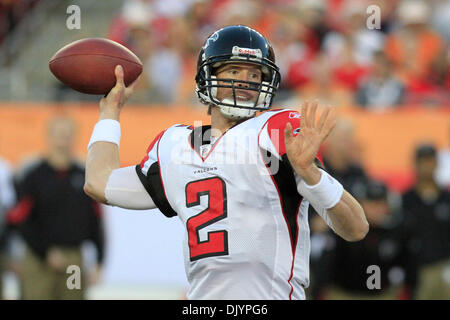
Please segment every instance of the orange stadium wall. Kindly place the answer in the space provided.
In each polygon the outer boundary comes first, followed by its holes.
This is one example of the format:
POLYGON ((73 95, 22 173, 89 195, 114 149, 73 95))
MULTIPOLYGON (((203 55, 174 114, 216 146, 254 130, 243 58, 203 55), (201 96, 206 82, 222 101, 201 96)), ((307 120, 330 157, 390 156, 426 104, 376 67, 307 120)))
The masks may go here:
MULTIPOLYGON (((448 109, 402 108, 403 109, 379 113, 367 112, 356 108, 339 108, 339 114, 354 120, 357 139, 361 148, 361 160, 371 175, 385 181, 394 189, 402 191, 413 181, 411 156, 417 143, 428 141, 435 143, 438 148, 446 148, 450 146, 450 113, 448 109)), ((19 165, 21 161, 33 155, 40 154, 46 151, 45 129, 47 121, 56 114, 65 114, 74 118, 78 126, 78 132, 76 144, 76 152, 82 159, 86 154, 86 148, 92 129, 98 118, 98 106, 94 104, 66 104, 62 105, 2 103, 0 107, 0 155, 8 160, 14 165, 19 165)), ((122 166, 138 164, 144 156, 148 145, 159 132, 175 123, 192 124, 196 121, 202 121, 204 125, 210 123, 205 108, 197 108, 158 106, 127 106, 122 113, 122 138, 120 152, 122 166)))

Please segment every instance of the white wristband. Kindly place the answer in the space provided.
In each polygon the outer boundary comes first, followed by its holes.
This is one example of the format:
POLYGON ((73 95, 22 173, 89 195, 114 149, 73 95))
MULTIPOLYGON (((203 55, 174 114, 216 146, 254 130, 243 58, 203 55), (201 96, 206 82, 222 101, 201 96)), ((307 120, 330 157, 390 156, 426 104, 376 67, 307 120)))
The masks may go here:
POLYGON ((302 195, 312 204, 316 207, 322 208, 329 209, 335 206, 340 200, 342 196, 343 192, 343 185, 334 178, 322 169, 318 169, 321 171, 321 176, 320 180, 317 184, 312 186, 305 183, 303 179, 298 178, 297 184, 297 188, 298 192, 302 195))
POLYGON ((102 141, 114 143, 119 147, 120 143, 121 133, 120 124, 118 121, 111 119, 105 119, 98 121, 94 128, 88 146, 88 150, 94 142, 102 141))

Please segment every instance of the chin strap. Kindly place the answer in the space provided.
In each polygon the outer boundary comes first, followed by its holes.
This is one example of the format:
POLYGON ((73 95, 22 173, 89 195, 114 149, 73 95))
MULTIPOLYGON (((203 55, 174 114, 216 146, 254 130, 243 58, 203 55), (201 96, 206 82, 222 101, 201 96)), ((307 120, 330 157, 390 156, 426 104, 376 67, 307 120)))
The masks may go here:
MULTIPOLYGON (((253 117, 255 115, 256 111, 255 109, 247 109, 236 107, 226 106, 221 105, 217 106, 219 107, 221 114, 230 119, 240 119, 253 117)), ((224 103, 232 104, 233 100, 229 98, 227 98, 221 101, 224 103)), ((248 104, 253 105, 253 102, 248 104)))

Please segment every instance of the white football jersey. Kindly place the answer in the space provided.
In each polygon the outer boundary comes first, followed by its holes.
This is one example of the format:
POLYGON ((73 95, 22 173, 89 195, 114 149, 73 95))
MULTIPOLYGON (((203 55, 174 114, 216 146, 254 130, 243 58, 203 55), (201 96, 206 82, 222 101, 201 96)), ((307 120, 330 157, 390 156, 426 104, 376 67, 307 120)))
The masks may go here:
POLYGON ((174 125, 158 135, 148 148, 146 156, 136 170, 144 186, 162 213, 169 217, 177 215, 186 229, 184 240, 185 269, 190 286, 187 299, 306 299, 304 290, 309 284, 309 264, 310 242, 308 219, 308 201, 298 193, 294 174, 285 154, 284 141, 284 129, 287 122, 291 122, 295 134, 300 128, 300 114, 292 110, 275 110, 266 112, 232 127, 213 144, 209 144, 210 126, 198 126, 174 125))

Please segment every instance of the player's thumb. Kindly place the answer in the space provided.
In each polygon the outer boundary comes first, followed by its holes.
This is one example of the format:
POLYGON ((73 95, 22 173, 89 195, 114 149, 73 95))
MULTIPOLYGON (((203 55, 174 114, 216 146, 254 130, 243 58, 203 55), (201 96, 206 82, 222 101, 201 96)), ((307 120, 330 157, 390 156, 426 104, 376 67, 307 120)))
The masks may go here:
POLYGON ((290 143, 292 138, 293 138, 293 131, 292 126, 290 122, 288 122, 285 127, 284 131, 285 141, 286 144, 290 143))
POLYGON ((125 97, 128 98, 133 92, 137 86, 141 78, 141 74, 134 82, 127 87, 125 89, 125 97))
POLYGON ((125 86, 124 81, 124 73, 123 68, 121 65, 117 65, 115 68, 116 86, 117 87, 123 87, 125 86))

